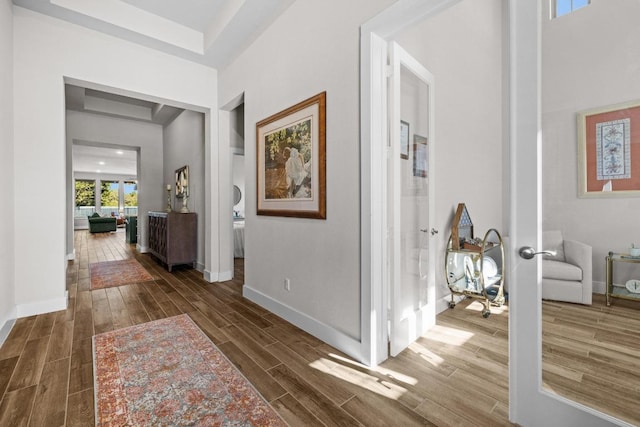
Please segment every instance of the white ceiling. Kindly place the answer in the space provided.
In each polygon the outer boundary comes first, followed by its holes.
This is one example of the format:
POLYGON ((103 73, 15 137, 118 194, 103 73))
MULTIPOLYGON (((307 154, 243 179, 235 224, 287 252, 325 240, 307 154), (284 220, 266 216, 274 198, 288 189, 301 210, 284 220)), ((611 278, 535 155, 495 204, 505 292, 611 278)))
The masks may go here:
POLYGON ((165 104, 143 100, 142 99, 119 95, 108 92, 67 84, 65 86, 65 104, 67 110, 71 110, 127 119, 162 125, 165 126, 175 119, 184 109, 165 104))
POLYGON ((132 150, 128 150, 73 144, 73 167, 75 172, 104 175, 109 174, 121 175, 127 177, 135 179, 137 175, 137 152, 132 150))
MULTIPOLYGON (((176 56, 219 69, 223 68, 245 49, 296 0, 12 0, 16 5, 176 56)), ((66 109, 142 121, 165 125, 174 119, 182 110, 174 107, 75 86, 66 85, 66 109)), ((73 172, 112 174, 136 176, 136 154, 133 150, 117 154, 117 149, 73 144, 73 172)))
MULTIPOLYGON (((175 119, 184 110, 172 106, 77 86, 66 83, 65 88, 65 102, 67 110, 78 111, 130 120, 140 121, 165 126, 175 119)), ((118 148, 99 146, 95 143, 74 142, 72 154, 73 171, 83 173, 124 175, 135 178, 137 173, 136 160, 136 152, 118 148)))
POLYGON ((223 68, 245 49, 280 15, 296 0, 13 0, 14 4, 82 26, 199 63, 217 68, 223 68))

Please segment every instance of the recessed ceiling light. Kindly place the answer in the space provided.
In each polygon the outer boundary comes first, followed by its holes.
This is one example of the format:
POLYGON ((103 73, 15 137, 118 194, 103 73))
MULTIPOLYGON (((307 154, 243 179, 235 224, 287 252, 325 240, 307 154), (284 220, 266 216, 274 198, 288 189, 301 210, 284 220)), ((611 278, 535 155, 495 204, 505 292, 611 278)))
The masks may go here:
POLYGON ((123 154, 123 151, 119 150, 115 152, 118 154, 121 155, 123 154))
POLYGON ((100 173, 102 171, 98 169, 97 171, 96 169, 96 173, 100 173))
POLYGON ((102 161, 97 162, 100 164, 98 165, 105 165, 105 163, 106 162, 102 161))

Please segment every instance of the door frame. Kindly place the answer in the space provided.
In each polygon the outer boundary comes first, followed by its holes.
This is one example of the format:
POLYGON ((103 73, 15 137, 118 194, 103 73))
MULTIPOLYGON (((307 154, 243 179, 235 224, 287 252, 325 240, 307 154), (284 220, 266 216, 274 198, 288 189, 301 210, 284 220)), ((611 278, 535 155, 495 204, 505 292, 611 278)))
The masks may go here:
MULTIPOLYGON (((563 424, 581 426, 623 425, 620 421, 574 402, 551 394, 542 388, 541 302, 540 285, 541 278, 539 260, 523 263, 515 248, 526 246, 541 247, 541 189, 540 50, 540 0, 503 0, 508 14, 505 19, 509 29, 509 125, 510 184, 509 201, 510 245, 507 256, 511 257, 510 318, 509 343, 510 362, 509 373, 509 420, 527 426, 563 424)), ((383 263, 386 240, 385 194, 386 176, 381 174, 386 158, 387 113, 386 108, 387 43, 398 33, 453 6, 462 0, 399 0, 361 26, 361 311, 361 353, 364 364, 375 365, 386 359, 384 277, 383 263)))
POLYGON ((360 70, 361 100, 361 275, 361 358, 363 363, 374 366, 387 359, 387 290, 384 285, 386 272, 385 257, 387 250, 387 229, 386 196, 387 176, 386 171, 387 135, 387 98, 386 81, 388 73, 388 42, 404 29, 422 21, 457 3, 462 0, 399 0, 361 26, 361 65, 360 70))

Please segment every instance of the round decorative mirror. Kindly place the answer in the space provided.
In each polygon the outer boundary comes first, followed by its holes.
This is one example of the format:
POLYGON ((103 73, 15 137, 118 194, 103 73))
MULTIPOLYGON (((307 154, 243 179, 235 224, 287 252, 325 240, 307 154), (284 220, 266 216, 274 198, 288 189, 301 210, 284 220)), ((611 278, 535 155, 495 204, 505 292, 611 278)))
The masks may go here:
POLYGON ((238 186, 234 185, 233 189, 234 205, 236 205, 240 202, 242 195, 240 188, 238 186))

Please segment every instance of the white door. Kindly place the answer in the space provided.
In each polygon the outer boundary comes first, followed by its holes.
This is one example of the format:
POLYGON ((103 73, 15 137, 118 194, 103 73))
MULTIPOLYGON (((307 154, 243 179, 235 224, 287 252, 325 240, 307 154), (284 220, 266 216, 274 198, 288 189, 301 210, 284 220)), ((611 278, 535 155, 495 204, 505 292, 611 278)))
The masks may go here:
MULTIPOLYGON (((604 426, 615 425, 612 419, 593 414, 591 410, 544 392, 541 385, 541 302, 539 261, 519 258, 517 248, 524 246, 540 247, 540 170, 539 139, 540 135, 539 72, 540 0, 505 0, 504 18, 509 30, 509 74, 503 77, 509 79, 510 163, 510 217, 508 258, 510 262, 510 378, 510 420, 523 426, 604 426)), ((371 363, 380 360, 379 346, 381 322, 377 323, 379 309, 385 306, 378 292, 383 287, 378 284, 389 276, 380 265, 384 258, 382 248, 386 242, 381 235, 384 214, 377 207, 382 196, 378 190, 384 185, 377 173, 382 163, 377 148, 386 135, 386 128, 382 125, 384 98, 384 72, 387 56, 387 45, 381 41, 391 39, 394 33, 423 20, 431 18, 462 0, 399 0, 364 25, 362 31, 362 123, 363 141, 371 141, 371 148, 363 143, 363 182, 371 184, 368 191, 363 191, 363 206, 372 208, 371 214, 364 209, 363 220, 364 276, 372 285, 363 288, 363 352, 371 363)), ((398 339, 402 337, 403 321, 400 309, 397 321, 398 339)))
POLYGON ((510 299, 510 420, 524 426, 604 426, 615 425, 614 420, 568 400, 554 396, 543 390, 541 377, 541 279, 539 257, 527 260, 518 255, 519 248, 528 246, 541 250, 541 162, 540 87, 539 52, 540 16, 539 1, 511 0, 509 4, 510 9, 511 41, 510 62, 511 68, 510 101, 511 199, 510 256, 511 260, 510 299))
POLYGON ((388 219, 388 266, 390 322, 390 355, 395 356, 435 324, 435 275, 432 261, 435 251, 429 243, 431 229, 429 219, 433 217, 433 169, 429 164, 433 159, 433 75, 396 43, 392 42, 389 46, 391 73, 389 81, 389 121, 390 137, 387 166, 388 189, 387 193, 388 219))

